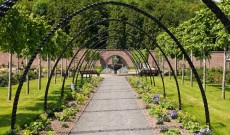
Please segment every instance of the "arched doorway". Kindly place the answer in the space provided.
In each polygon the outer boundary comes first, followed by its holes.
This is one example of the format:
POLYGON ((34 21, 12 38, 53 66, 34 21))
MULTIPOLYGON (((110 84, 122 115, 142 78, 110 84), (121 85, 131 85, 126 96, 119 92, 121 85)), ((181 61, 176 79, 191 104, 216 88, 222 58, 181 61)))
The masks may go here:
POLYGON ((116 55, 112 55, 110 56, 104 60, 106 62, 103 64, 106 64, 101 66, 105 67, 104 72, 105 73, 115 73, 113 74, 122 73, 127 73, 128 71, 129 66, 126 61, 122 56, 116 55))

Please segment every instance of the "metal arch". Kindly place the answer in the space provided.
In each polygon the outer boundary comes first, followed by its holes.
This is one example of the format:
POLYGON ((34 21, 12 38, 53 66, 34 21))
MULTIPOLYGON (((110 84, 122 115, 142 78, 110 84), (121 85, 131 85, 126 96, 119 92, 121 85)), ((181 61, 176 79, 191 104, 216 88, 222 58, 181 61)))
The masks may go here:
POLYGON ((227 30, 230 35, 230 21, 227 16, 228 15, 225 15, 219 7, 211 0, 202 0, 203 4, 204 2, 208 8, 214 13, 224 26, 227 30))
MULTIPOLYGON (((139 55, 141 55, 145 60, 147 62, 148 65, 148 67, 151 67, 148 62, 148 58, 146 60, 143 54, 140 50, 136 49, 136 50, 139 53, 139 55)), ((154 76, 152 77, 153 81, 151 80, 151 85, 152 85, 152 82, 154 83, 154 86, 155 86, 155 80, 154 80, 154 76)), ((152 69, 150 68, 150 71, 152 71, 152 69)), ((151 79, 151 78, 150 79, 151 79)))
MULTIPOLYGON (((131 60, 136 68, 137 71, 137 67, 134 61, 132 60, 134 60, 129 54, 128 56, 131 60)), ((95 60, 91 60, 91 62, 87 63, 86 67, 85 65, 85 70, 89 64, 89 68, 90 67, 92 62, 95 62, 95 60)), ((102 48, 100 54, 104 52, 104 50, 102 48)), ((105 44, 102 46, 100 47, 103 47, 105 46, 105 44)), ((97 50, 99 50, 98 48, 97 50)), ((123 49, 123 51, 124 51, 124 50, 123 49)), ((127 51, 128 51, 128 50, 127 49, 127 51)), ((126 52, 126 51, 125 50, 125 52, 126 52)))
MULTIPOLYGON (((81 60, 79 60, 79 62, 82 61, 82 63, 80 64, 81 65, 83 64, 82 58, 81 60)), ((147 62, 146 65, 150 65, 147 62)), ((163 90, 165 96, 165 90, 163 90)), ((76 69, 75 71, 80 71, 76 69)), ((118 37, 118 38, 121 38, 121 37, 118 37)), ((77 82, 75 82, 75 85, 77 82)), ((101 41, 101 39, 99 41, 101 41)), ((129 41, 128 39, 127 41, 129 41)), ((104 41, 102 41, 103 43, 104 41)), ((82 57, 84 57, 84 55, 82 57)), ((78 78, 78 76, 76 78, 78 78)), ((87 53, 87 52, 84 52, 87 53)), ((74 59, 74 57, 73 58, 74 59)), ((143 59, 143 57, 142 58, 143 59)), ((145 61, 147 61, 145 60, 145 61)), ((110 36, 111 37, 111 36, 110 36)), ((75 54, 76 55, 76 54, 75 54)), ((143 55, 142 55, 143 56, 143 55)), ((75 56, 76 57, 76 56, 75 56)), ((153 57, 154 58, 154 57, 153 57)), ((157 64, 157 63, 156 63, 157 64)), ((81 66, 80 67, 81 67, 81 66)), ((77 74, 78 75, 78 74, 77 74)), ((77 80, 77 79, 76 79, 77 80)), ((164 87, 164 86, 163 87, 164 87)), ((63 92, 62 92, 63 93, 63 92)))
MULTIPOLYGON (((160 68, 156 60, 149 50, 147 48, 147 52, 148 51, 150 55, 153 59, 157 66, 158 70, 159 74, 160 73, 163 85, 162 83, 163 86, 164 94, 164 97, 166 95, 165 92, 165 87, 163 78, 162 74, 160 70, 160 68)), ((125 33, 132 37, 136 39, 137 38, 133 35, 127 32, 125 33)), ((119 30, 107 30, 110 31, 123 32, 125 31, 119 30)), ((143 44, 142 42, 143 46, 146 46, 143 44)), ((169 61, 168 63, 170 64, 169 61)), ((172 68, 171 70, 173 70, 172 68)), ((149 64, 148 63, 148 65, 149 65, 149 64)), ((174 75, 174 74, 173 73, 173 75, 174 75)))
MULTIPOLYGON (((83 64, 83 60, 82 63, 81 62, 80 67, 79 67, 80 69, 82 64, 83 64)), ((133 60, 135 60, 131 57, 130 59, 133 60)), ((79 70, 76 69, 76 71, 80 72, 79 71, 79 70)), ((111 37, 115 37, 113 36, 108 36, 111 37)), ((77 76, 76 78, 78 77, 78 73, 77 76)), ((84 56, 85 55, 81 56, 84 57, 84 56)), ((76 81, 75 84, 77 83, 76 81)), ((118 38, 119 38, 119 37, 118 36, 118 38)), ((101 40, 101 39, 100 38, 100 40, 101 40)), ((88 48, 88 50, 89 50, 89 49, 88 48)), ((79 60, 79 62, 80 62, 80 61, 79 60)), ((135 66, 135 63, 134 64, 135 66)), ((77 80, 78 79, 76 79, 76 80, 77 80)))
POLYGON ((5 0, 3 4, 1 5, 0 6, 0 18, 4 16, 6 13, 7 12, 10 10, 17 1, 18 0, 5 0))
MULTIPOLYGON (((83 54, 82 58, 79 61, 80 62, 82 60, 83 57, 88 52, 88 50, 91 50, 91 49, 87 49, 86 52, 83 54)), ((76 76, 75 84, 77 84, 78 73, 79 73, 79 70, 78 71, 76 76)), ((91 38, 89 40, 85 42, 86 43, 92 39, 96 36, 94 35, 93 38, 91 38)), ((152 84, 152 79, 151 78, 152 76, 150 76, 151 84, 152 84)), ((73 78, 75 77, 75 74, 76 72, 74 73, 73 78)), ((103 32, 101 33, 96 34, 99 35, 99 34, 103 34, 103 32)), ((113 37, 113 36, 108 36, 108 37, 113 37)), ((107 38, 107 37, 104 37, 104 38, 107 38)), ((97 41, 100 41, 101 39, 97 41)), ((76 69, 78 68, 78 65, 76 69)), ((107 31, 104 31, 107 32, 107 31)), ((81 65, 80 65, 81 68, 81 65)), ((102 39, 104 39, 102 38, 102 39)), ((80 69, 80 68, 79 69, 80 69)), ((77 71, 77 70, 76 70, 77 71)), ((74 80, 74 79, 73 80, 74 80)))
MULTIPOLYGON (((70 46, 75 38, 80 34, 84 32, 86 30, 92 26, 96 25, 97 24, 102 22, 95 22, 97 23, 88 26, 81 31, 75 35, 73 39, 68 43, 59 56, 55 63, 48 80, 46 88, 45 97, 44 110, 48 109, 47 108, 47 101, 48 91, 51 79, 55 69, 62 56, 65 52, 67 50, 68 46, 70 46)), ((81 46, 81 48, 83 48, 85 44, 97 36, 97 35, 102 34, 109 31, 116 31, 114 30, 106 30, 108 31, 103 31, 99 33, 98 34, 93 36, 88 40, 86 41, 84 45, 81 46)), ((181 109, 181 107, 180 96, 178 96, 179 104, 179 109, 181 109)), ((112 19, 110 20, 112 20, 120 22, 124 22, 122 20, 112 19)), ((130 23, 126 22, 124 23, 127 23, 136 28, 138 28, 138 27, 130 23)), ((126 33, 135 38, 137 38, 131 34, 130 34, 126 32, 126 33)), ((171 65, 169 61, 168 62, 167 59, 166 55, 165 58, 166 56, 166 60, 168 63, 171 68, 170 64, 171 65)), ((179 91, 179 86, 177 85, 177 90, 179 91)), ((61 94, 61 98, 63 95, 63 91, 61 94)), ((75 71, 73 76, 75 76, 76 72, 75 71)), ((64 89, 64 87, 62 84, 62 89, 64 89)), ((161 74, 162 80, 163 82, 163 78, 161 74)), ((74 77, 72 81, 73 83, 74 81, 74 77)), ((150 54, 151 54, 149 50, 147 49, 150 54)), ((152 83, 152 79, 149 80, 151 80, 151 85, 152 83)), ((170 69, 173 71, 173 68, 170 69)), ((177 79, 174 80, 177 82, 177 80, 177 79)), ((181 94, 179 93, 177 94, 179 95, 181 94)), ((106 21, 105 19, 103 22, 106 21)), ((163 51, 162 54, 164 54, 163 51)), ((176 78, 176 76, 173 77, 176 78)), ((120 31, 123 32, 125 31, 120 31)), ((143 45, 146 47, 144 44, 143 45)), ((119 31, 118 29, 117 31, 119 31)), ((149 77, 151 78, 151 76, 149 77)), ((164 85, 164 83, 162 84, 164 85)), ((178 84, 178 83, 175 83, 177 84, 178 84)), ((164 86, 162 87, 164 88, 164 86)), ((77 66, 78 68, 78 65, 77 66)), ((78 78, 78 75, 77 76, 78 78)))
MULTIPOLYGON (((134 65, 135 66, 136 74, 137 74, 138 67, 137 67, 135 63, 134 58, 133 58, 128 54, 130 53, 126 53, 131 51, 127 50, 123 50, 121 51, 125 52, 134 65)), ((104 51, 105 50, 101 49, 102 52, 100 53, 101 55, 104 51)), ((89 65, 90 67, 91 62, 89 65)), ((94 61, 93 59, 92 61, 94 61)))
MULTIPOLYGON (((115 19, 109 19, 107 20, 99 21, 93 24, 88 26, 78 33, 83 33, 86 29, 95 25, 98 24, 102 23, 106 21, 113 21, 122 22, 128 24, 133 27, 141 31, 146 34, 147 34, 147 33, 135 25, 131 23, 121 20, 115 19)), ((176 77, 174 73, 174 71, 172 67, 170 62, 169 61, 167 57, 160 47, 155 43, 160 50, 164 56, 166 60, 169 65, 170 68, 173 73, 175 82, 176 82, 176 85, 178 93, 179 107, 180 110, 181 108, 181 103, 180 92, 178 82, 176 77)), ((151 42, 156 42, 151 38, 149 38, 153 41, 151 42)), ((149 52, 151 54, 149 50, 147 49, 149 52)), ((75 37, 77 37, 76 35, 78 34, 76 34, 75 37)), ((74 80, 73 81, 74 83, 74 80)))
MULTIPOLYGON (((73 61, 78 53, 81 49, 77 50, 77 51, 73 57, 72 58, 70 62, 66 72, 68 71, 73 62, 73 61)), ((62 83, 62 89, 61 89, 63 92, 64 88, 65 82, 66 77, 65 75, 62 83)), ((133 61, 130 56, 129 57, 133 63, 136 68, 135 67, 136 71, 137 73, 137 67, 135 63, 133 61)), ((61 97, 63 97, 63 93, 62 91, 61 93, 61 97)), ((76 71, 75 70, 75 72, 76 72, 76 71)))
POLYGON ((135 68, 136 72, 136 76, 138 74, 139 70, 137 69, 139 69, 137 65, 136 66, 136 62, 132 59, 131 55, 127 52, 129 50, 123 50, 124 54, 125 52, 127 56, 131 59, 132 63, 134 63, 135 68))
MULTIPOLYGON (((78 70, 77 68, 76 71, 79 72, 79 70, 82 66, 84 61, 85 60, 81 60, 79 62, 80 64, 79 63, 80 66, 78 70), (80 62, 81 61, 81 64, 80 62)), ((85 53, 86 55, 89 49, 91 51, 96 45, 94 47, 86 50, 86 51, 81 58, 83 58, 85 55, 85 53)), ((78 72, 77 75, 76 80, 77 80, 78 76, 78 72)), ((100 46, 103 47, 107 44, 102 45, 104 46, 100 46)), ((87 65, 86 65, 84 70, 85 70, 87 65)), ((77 84, 77 81, 76 82, 75 84, 77 84)), ((131 60, 133 59, 131 58, 130 58, 131 60)), ((103 40, 102 42, 104 42, 103 40)), ((100 41, 101 41, 101 40, 100 39, 100 41)), ((99 41, 99 43, 100 43, 100 42, 99 41)), ((87 64, 88 64, 88 63, 87 62, 87 64)))
MULTIPOLYGON (((64 77, 62 86, 61 99, 63 97, 64 89, 65 81, 66 77, 64 77)), ((81 49, 82 48, 78 49, 78 50, 74 55, 70 63, 71 65, 73 61, 73 60, 81 49)), ((80 59, 76 68, 77 69, 80 64, 81 60, 80 59)), ((75 76, 74 74, 73 77, 75 76)), ((74 70, 76 71, 78 70, 74 70)), ((96 43, 96 45, 97 45, 97 44, 96 43)), ((134 62, 134 64, 135 64, 135 63, 134 62)), ((70 65, 69 66, 70 68, 70 65)), ((75 73, 76 73, 77 72, 75 72, 75 73)))
POLYGON ((191 60, 183 47, 177 39, 161 22, 151 15, 144 11, 132 5, 126 4, 125 3, 109 1, 110 2, 100 2, 90 5, 79 10, 68 16, 60 21, 43 39, 43 40, 40 45, 39 45, 29 61, 24 71, 19 83, 18 87, 16 91, 13 107, 12 113, 11 128, 11 133, 14 133, 15 124, 16 120, 17 105, 18 103, 19 97, 23 83, 23 82, 25 79, 25 77, 29 70, 32 64, 38 53, 47 41, 49 37, 53 35, 55 31, 59 28, 61 24, 66 23, 75 16, 85 11, 99 6, 108 5, 116 5, 126 7, 136 11, 147 17, 157 24, 157 25, 161 28, 174 40, 181 51, 185 56, 185 57, 189 64, 197 80, 198 86, 199 86, 203 101, 205 110, 206 122, 206 124, 210 125, 210 120, 208 106, 207 99, 199 77, 193 64, 191 60))
MULTIPOLYGON (((103 22, 113 20, 114 21, 125 22, 120 20, 114 19, 109 19, 107 20, 99 21, 94 24, 91 25, 87 27, 81 31, 76 34, 72 39, 65 47, 62 52, 63 53, 59 55, 59 57, 56 62, 59 61, 62 55, 72 43, 77 36, 84 32, 84 31, 92 26, 97 25, 95 24, 99 24, 103 22)), ((16 114, 13 113, 13 112, 15 108, 14 109, 15 105, 15 103, 13 109, 12 113, 12 117, 15 116, 15 120, 16 118, 16 114)), ((18 100, 19 99, 15 98, 15 102, 18 102, 18 100)), ((15 121, 13 121, 13 117, 12 120, 13 122, 11 123, 15 123, 15 121)), ((130 23, 126 22, 126 23, 131 25, 132 26, 130 23)), ((20 85, 20 83, 18 87, 19 89, 20 85)), ((16 95, 14 96, 18 96, 20 95, 16 95)), ((17 105, 16 103, 16 107, 17 109, 17 105)), ((25 69, 24 74, 26 71, 25 69)), ((147 33, 145 32, 144 32, 145 34, 147 33)), ((162 54, 164 54, 163 51, 162 54)), ((169 65, 170 65, 170 64, 168 61, 169 65)), ((137 25, 136 27, 138 28, 137 25)), ((167 56, 166 59, 167 61, 167 56)), ((148 34, 147 36, 149 36, 148 34)), ((22 87, 22 84, 21 85, 22 87)))

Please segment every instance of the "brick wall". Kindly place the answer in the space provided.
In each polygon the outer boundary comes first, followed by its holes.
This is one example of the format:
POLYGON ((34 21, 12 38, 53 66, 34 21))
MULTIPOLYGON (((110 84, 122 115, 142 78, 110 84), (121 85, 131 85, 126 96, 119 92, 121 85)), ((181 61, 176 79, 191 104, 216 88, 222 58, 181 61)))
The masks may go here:
MULTIPOLYGON (((117 55, 122 58, 124 65, 126 65, 130 67, 134 67, 133 63, 128 56, 124 51, 112 50, 104 50, 102 51, 101 52, 101 60, 97 62, 96 66, 104 65, 105 63, 110 64, 112 63, 112 59, 111 61, 112 56, 117 55)), ((210 60, 207 60, 207 68, 218 67, 223 67, 223 52, 212 52, 210 60)), ((8 65, 9 55, 8 53, 1 53, 0 51, 0 67, 3 63, 6 65, 8 65)), ((13 55, 13 63, 14 67, 18 67, 17 66, 18 61, 20 66, 21 66, 21 62, 25 63, 25 59, 19 59, 15 56, 17 55, 13 55)), ((201 60, 197 60, 194 58, 193 57, 194 61, 193 62, 196 67, 198 67, 202 66, 202 62, 201 60)), ((83 50, 82 52, 81 50, 77 56, 76 60, 79 60, 83 55, 85 51, 83 50)), ((155 64, 150 56, 148 60, 151 66, 155 66, 155 64)), ((34 61, 32 66, 37 67, 38 63, 38 59, 36 58, 34 61)), ((169 61, 174 68, 175 60, 169 58, 169 61)), ((160 61, 159 65, 162 66, 162 62, 160 58, 155 57, 157 61, 160 61)), ((45 67, 47 66, 46 61, 43 60, 42 62, 42 66, 45 67)), ((168 69, 168 65, 165 60, 164 62, 164 66, 167 70, 168 69)), ((227 62, 227 68, 230 69, 230 62, 227 62)), ((178 66, 181 67, 182 63, 182 61, 179 61, 178 66)), ((64 61, 63 63, 65 69, 65 66, 66 60, 62 60, 64 61)), ((186 68, 190 67, 189 66, 186 61, 186 68)), ((68 64, 70 60, 71 59, 67 60, 67 64, 68 64)), ((52 61, 51 65, 55 64, 54 63, 54 61, 52 61)), ((230 52, 228 52, 228 55, 230 55, 230 52)), ((153 52, 151 53, 155 56, 153 52)), ((59 61, 59 65, 60 67, 60 63, 59 61)))

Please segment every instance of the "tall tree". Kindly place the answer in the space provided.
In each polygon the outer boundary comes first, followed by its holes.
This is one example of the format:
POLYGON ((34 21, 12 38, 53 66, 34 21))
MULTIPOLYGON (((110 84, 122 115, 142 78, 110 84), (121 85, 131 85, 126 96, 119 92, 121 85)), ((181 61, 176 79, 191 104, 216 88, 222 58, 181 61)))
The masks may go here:
POLYGON ((9 57, 9 66, 8 64, 9 70, 9 74, 8 93, 8 100, 11 100, 12 92, 11 82, 12 72, 12 55, 15 53, 19 54, 22 49, 24 45, 22 38, 23 32, 25 27, 23 22, 24 22, 25 17, 21 16, 19 10, 15 8, 13 8, 2 18, 0 28, 1 33, 0 34, 1 43, 0 48, 3 52, 7 52, 10 54, 9 57))

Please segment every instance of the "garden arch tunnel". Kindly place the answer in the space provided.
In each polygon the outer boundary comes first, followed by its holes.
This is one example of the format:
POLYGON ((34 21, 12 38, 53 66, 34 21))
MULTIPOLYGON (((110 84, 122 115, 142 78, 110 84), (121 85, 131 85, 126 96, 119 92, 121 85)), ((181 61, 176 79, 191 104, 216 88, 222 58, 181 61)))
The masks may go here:
MULTIPOLYGON (((48 37, 52 35, 57 28, 60 27, 60 24, 58 24, 57 27, 54 28, 44 39, 41 45, 38 46, 40 47, 38 47, 36 52, 35 52, 27 66, 27 67, 23 75, 22 79, 20 80, 20 82, 17 92, 15 100, 12 114, 12 118, 13 122, 12 120, 13 126, 12 126, 13 128, 11 129, 14 129, 14 127, 16 116, 15 117, 16 113, 18 100, 20 92, 21 86, 22 88, 22 84, 23 82, 21 80, 25 79, 26 78, 24 78, 27 73, 29 68, 30 68, 30 66, 32 63, 35 56, 37 55, 38 51, 40 51, 41 48, 44 44, 48 38, 48 37)), ((79 12, 81 11, 83 10, 79 10, 79 12)), ((69 16, 66 18, 70 18, 69 16)), ((154 20, 154 19, 152 16, 153 20, 154 20)))
MULTIPOLYGON (((76 58, 76 53, 75 55, 71 61, 71 64, 74 58, 75 56, 76 58)), ((156 61, 153 56, 151 55, 154 60, 156 61)), ((52 77, 52 74, 49 76, 52 77)), ((78 52, 80 51, 79 49, 78 52)), ((162 81, 163 83, 163 78, 162 81)), ((63 86, 64 88, 64 83, 63 86)), ((163 86, 164 88, 164 83, 163 86)), ((63 87, 62 89, 64 89, 63 87)), ((127 34, 128 34, 128 33, 127 32, 127 34)), ((57 60, 57 62, 58 62, 58 61, 57 60)), ((156 63, 157 63, 158 62, 156 62, 156 63)), ((169 64, 170 64, 170 63, 169 62, 169 64)), ((56 65, 56 64, 55 63, 55 65, 56 65)), ((54 67, 55 67, 55 66, 54 65, 54 67)), ((158 68, 159 70, 159 67, 158 68)), ((53 68, 53 70, 54 70, 54 69, 53 68)), ((162 76, 161 77, 162 79, 162 76)), ((50 80, 50 79, 49 78, 49 80, 50 80)), ((47 90, 48 90, 48 89, 47 88, 47 90)), ((180 98, 179 97, 179 99, 180 99, 180 98)))
MULTIPOLYGON (((114 19, 106 19, 108 20, 99 21, 94 24, 90 25, 83 29, 75 35, 73 39, 69 42, 65 49, 62 50, 66 50, 69 45, 71 44, 74 39, 75 38, 84 31, 88 28, 94 26, 95 24, 99 24, 103 22, 110 21, 116 21, 126 23, 130 25, 131 26, 132 26, 141 31, 144 33, 145 33, 146 36, 151 39, 151 41, 155 43, 155 44, 160 50, 168 63, 172 72, 173 72, 174 78, 175 80, 178 93, 179 107, 180 109, 181 107, 180 94, 178 82, 173 69, 167 57, 159 46, 155 42, 153 38, 144 31, 138 27, 134 25, 133 24, 122 20, 114 19)), ((93 36, 88 40, 84 43, 90 42, 88 41, 92 40, 97 37, 97 35, 105 33, 107 31, 103 31, 99 33, 98 34, 93 36)), ((62 51, 62 53, 58 58, 54 66, 55 68, 56 66, 58 61, 60 60, 61 56, 65 51, 62 51)), ((149 50, 147 48, 147 51, 149 51, 149 54, 153 57, 149 50)), ((54 71, 54 69, 53 69, 50 76, 52 76, 52 74, 54 71)), ((47 94, 48 88, 47 90, 46 88, 46 96, 47 94)), ((83 46, 85 45, 81 46, 81 48, 85 47, 83 46)), ((62 89, 64 89, 64 83, 62 89)), ((50 78, 48 82, 50 83, 50 79, 51 80, 50 78)))
MULTIPOLYGON (((23 74, 16 92, 13 108, 12 113, 12 121, 11 125, 12 133, 14 132, 16 117, 17 106, 21 89, 26 75, 32 64, 34 59, 43 46, 51 35, 55 34, 54 33, 60 26, 62 24, 68 23, 68 19, 69 20, 74 16, 87 10, 91 9, 95 7, 106 5, 116 5, 126 7, 134 10, 142 14, 150 19, 154 22, 158 24, 158 26, 165 30, 176 43, 184 55, 190 66, 197 80, 200 90, 204 104, 206 119, 206 123, 210 125, 210 120, 209 116, 208 105, 207 101, 201 82, 193 64, 184 49, 176 38, 164 25, 151 15, 136 7, 131 5, 119 2, 116 2, 110 1, 108 2, 102 2, 93 4, 81 9, 70 15, 58 23, 58 24, 52 31, 51 30, 47 36, 45 36, 43 40, 36 50, 36 51, 31 58, 23 74)), ((220 19, 226 28, 229 32, 230 34, 230 22, 228 19, 214 3, 209 0, 203 0, 203 1, 220 19), (216 12, 212 9, 217 9, 216 12)), ((0 12, 0 16, 2 16, 9 10, 11 6, 13 6, 16 1, 8 1, 8 0, 3 3, 8 6, 1 8, 0 12)))

